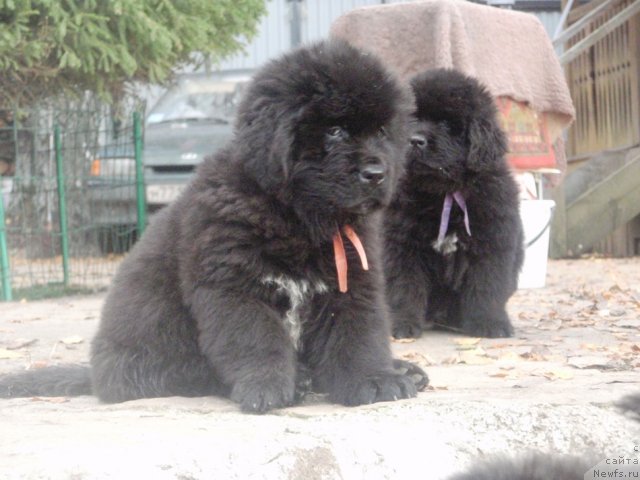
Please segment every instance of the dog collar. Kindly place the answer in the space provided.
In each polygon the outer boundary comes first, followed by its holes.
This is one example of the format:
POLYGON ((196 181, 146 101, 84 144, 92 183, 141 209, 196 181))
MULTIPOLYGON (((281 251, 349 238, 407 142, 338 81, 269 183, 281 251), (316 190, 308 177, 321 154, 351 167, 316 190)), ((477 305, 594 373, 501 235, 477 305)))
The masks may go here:
MULTIPOLYGON (((340 292, 344 293, 348 291, 347 282, 347 277, 348 265, 342 237, 340 230, 337 230, 333 237, 334 256, 335 260, 338 282, 340 292)), ((342 231, 351 242, 355 248, 359 256, 363 269, 368 271, 368 263, 365 251, 359 238, 351 226, 345 225, 342 229, 342 231)))
POLYGON ((444 200, 441 217, 437 242, 438 244, 442 244, 447 233, 453 201, 454 199, 462 210, 464 215, 464 223, 467 234, 471 236, 470 226, 468 213, 464 196, 460 191, 454 191, 456 192, 446 194, 444 200))

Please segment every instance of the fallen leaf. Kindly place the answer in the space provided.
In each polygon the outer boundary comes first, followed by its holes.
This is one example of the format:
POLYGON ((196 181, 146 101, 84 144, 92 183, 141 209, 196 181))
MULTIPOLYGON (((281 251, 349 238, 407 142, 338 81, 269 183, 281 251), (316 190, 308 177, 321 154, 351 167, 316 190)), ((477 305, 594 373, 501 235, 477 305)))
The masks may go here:
POLYGON ((406 352, 408 353, 401 354, 399 358, 422 365, 430 366, 438 364, 434 359, 427 355, 417 352, 406 352))
POLYGON ((604 369, 611 368, 610 361, 609 357, 597 356, 574 356, 569 358, 567 362, 569 365, 579 369, 587 369, 591 368, 604 369))
POLYGON ((41 402, 52 403, 56 404, 65 403, 69 402, 69 398, 65 397, 33 397, 29 401, 36 402, 41 402))
POLYGON ((461 363, 461 360, 459 356, 456 355, 454 356, 447 357, 440 362, 443 365, 453 365, 461 363))
POLYGON ((33 369, 44 368, 48 366, 49 366, 49 362, 48 362, 44 360, 38 360, 40 361, 35 361, 30 364, 30 368, 33 369))
POLYGON ((540 375, 550 380, 567 380, 573 378, 573 373, 567 370, 555 370, 551 371, 545 372, 540 375))
POLYGON ((547 361, 547 357, 544 355, 539 353, 533 352, 529 352, 525 353, 520 355, 520 356, 525 359, 529 361, 547 361))
POLYGON ((481 338, 469 337, 462 338, 457 338, 453 340, 456 345, 458 345, 458 350, 462 350, 471 349, 475 347, 481 340, 481 338))
POLYGON ((1 348, 0 349, 0 359, 10 359, 19 358, 23 357, 23 352, 1 348))
POLYGON ((391 337, 391 341, 394 343, 404 344, 411 343, 415 342, 417 340, 414 338, 401 338, 397 339, 393 337, 391 337))
POLYGON ((78 344, 82 343, 84 340, 81 336, 77 335, 73 335, 62 339, 60 340, 63 344, 67 345, 71 345, 78 344))
POLYGON ((548 320, 544 319, 538 323, 537 327, 539 330, 543 330, 552 331, 559 330, 562 326, 562 322, 560 319, 548 320))
POLYGON ((428 385, 425 389, 425 391, 433 391, 444 390, 448 390, 448 387, 446 386, 442 386, 428 385))
POLYGON ((496 358, 501 363, 505 362, 509 363, 513 363, 522 362, 523 360, 522 356, 512 351, 507 351, 509 352, 505 352, 496 358))
POLYGON ((461 352, 459 357, 461 362, 470 365, 484 365, 489 364, 494 362, 494 360, 488 357, 486 353, 482 348, 478 347, 473 350, 465 350, 461 352))
POLYGON ((612 336, 619 340, 628 340, 629 336, 629 334, 628 333, 620 332, 612 332, 612 336))
POLYGON ((621 320, 614 322, 614 325, 621 328, 630 329, 636 329, 640 328, 640 319, 623 319, 625 320, 621 320))
POLYGON ((7 344, 6 348, 9 350, 15 350, 26 347, 32 345, 38 341, 37 339, 29 339, 19 338, 14 340, 7 344))
POLYGON ((492 344, 483 345, 483 348, 488 349, 503 349, 511 347, 516 347, 524 345, 525 343, 526 342, 522 341, 515 340, 515 341, 492 344))

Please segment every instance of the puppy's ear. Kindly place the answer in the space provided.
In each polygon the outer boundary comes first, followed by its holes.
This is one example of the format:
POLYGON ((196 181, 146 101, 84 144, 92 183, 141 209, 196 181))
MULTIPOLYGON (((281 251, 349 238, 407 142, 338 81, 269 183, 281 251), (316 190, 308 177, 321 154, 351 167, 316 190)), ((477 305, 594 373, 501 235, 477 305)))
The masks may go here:
POLYGON ((260 129, 259 136, 264 140, 254 146, 253 151, 249 152, 244 164, 245 171, 252 176, 265 191, 272 193, 278 192, 288 177, 292 161, 293 150, 295 139, 294 127, 295 123, 293 116, 282 116, 277 121, 272 117, 267 121, 252 125, 255 130, 260 129))
POLYGON ((289 119, 286 121, 281 121, 277 127, 273 137, 267 163, 269 167, 271 177, 279 182, 286 181, 289 175, 290 166, 292 165, 292 157, 295 139, 294 124, 295 119, 289 119))
POLYGON ((504 157, 507 151, 507 142, 506 137, 495 118, 476 118, 471 121, 468 132, 468 149, 467 168, 476 171, 481 171, 490 170, 500 163, 504 162, 504 157))

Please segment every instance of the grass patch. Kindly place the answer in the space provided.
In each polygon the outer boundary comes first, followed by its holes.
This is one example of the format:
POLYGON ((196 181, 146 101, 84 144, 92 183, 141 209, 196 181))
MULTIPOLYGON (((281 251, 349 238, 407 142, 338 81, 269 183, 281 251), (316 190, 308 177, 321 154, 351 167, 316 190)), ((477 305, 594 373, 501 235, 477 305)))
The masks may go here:
POLYGON ((70 285, 66 286, 62 283, 47 283, 49 284, 35 285, 30 287, 18 288, 13 289, 12 294, 13 299, 16 301, 24 300, 31 301, 69 296, 95 293, 96 289, 90 289, 85 287, 70 285))

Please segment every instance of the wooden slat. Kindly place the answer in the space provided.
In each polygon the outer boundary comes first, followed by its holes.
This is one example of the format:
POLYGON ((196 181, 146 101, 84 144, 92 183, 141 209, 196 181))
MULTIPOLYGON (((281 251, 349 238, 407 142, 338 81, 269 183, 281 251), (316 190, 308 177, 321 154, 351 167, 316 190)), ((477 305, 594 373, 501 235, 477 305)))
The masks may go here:
POLYGON ((588 14, 599 6, 607 0, 591 0, 591 1, 583 5, 578 6, 572 9, 568 16, 567 20, 567 24, 570 25, 574 23, 584 16, 588 14))
MULTIPOLYGON (((640 90, 638 77, 640 73, 639 61, 640 49, 639 43, 640 13, 609 31, 590 47, 574 58, 567 67, 567 76, 577 115, 576 122, 570 131, 568 145, 569 158, 583 157, 601 150, 627 147, 640 142, 640 90)), ((581 43, 595 31, 603 32, 603 26, 611 25, 611 19, 620 18, 621 13, 628 12, 630 7, 639 8, 640 0, 623 0, 597 19, 591 22, 568 43, 569 50, 581 43)))
POLYGON ((571 61, 575 58, 585 49, 590 47, 603 38, 620 25, 628 20, 634 15, 640 12, 640 1, 634 1, 625 9, 610 19, 597 30, 592 33, 591 35, 575 45, 568 50, 561 54, 560 59, 561 64, 565 64, 571 61))
POLYGON ((630 59, 629 66, 629 87, 630 97, 629 104, 630 110, 629 114, 631 135, 630 136, 630 144, 640 144, 640 15, 638 15, 630 22, 629 29, 629 46, 628 50, 630 59))
MULTIPOLYGON (((560 30, 560 33, 555 33, 553 40, 554 47, 562 44, 582 29, 589 23, 597 19, 608 8, 614 3, 614 0, 604 0, 603 2, 590 12, 579 19, 564 30, 560 30)), ((558 25, 558 29, 562 24, 562 18, 558 25)))

